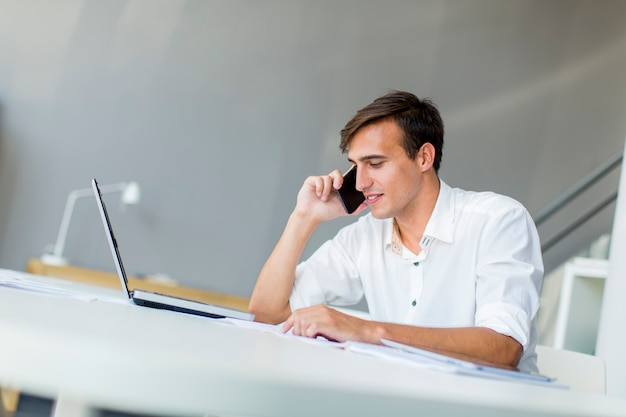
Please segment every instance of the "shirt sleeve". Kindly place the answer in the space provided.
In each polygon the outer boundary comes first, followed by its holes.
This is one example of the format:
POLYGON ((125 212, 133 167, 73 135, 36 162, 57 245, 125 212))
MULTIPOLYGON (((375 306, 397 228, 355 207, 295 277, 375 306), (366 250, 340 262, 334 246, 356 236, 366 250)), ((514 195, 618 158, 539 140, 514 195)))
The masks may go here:
POLYGON ((290 299, 290 304, 292 311, 301 308, 319 304, 330 304, 339 306, 356 304, 363 296, 363 291, 359 276, 358 270, 350 256, 337 237, 321 245, 311 257, 297 266, 294 285, 290 299))
POLYGON ((479 252, 477 257, 476 310, 475 322, 477 326, 489 328, 499 333, 513 337, 526 349, 529 345, 532 322, 539 308, 539 290, 543 274, 543 266, 539 241, 535 226, 527 211, 522 207, 515 207, 511 209, 502 210, 487 222, 480 238, 479 252))

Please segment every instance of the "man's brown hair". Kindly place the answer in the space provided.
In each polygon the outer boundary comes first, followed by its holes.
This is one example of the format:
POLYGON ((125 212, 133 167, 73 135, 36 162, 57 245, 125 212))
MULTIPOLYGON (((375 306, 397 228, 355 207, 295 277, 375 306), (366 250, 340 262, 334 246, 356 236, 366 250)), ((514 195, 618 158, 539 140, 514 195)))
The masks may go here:
POLYGON ((444 128, 442 119, 436 106, 428 99, 420 99, 411 93, 394 90, 381 97, 359 110, 341 131, 341 139, 340 148, 342 152, 346 153, 353 138, 360 128, 385 120, 393 120, 403 132, 401 143, 410 159, 414 159, 423 143, 431 143, 435 149, 435 157, 433 163, 436 172, 438 172, 441 161, 443 146, 444 128))

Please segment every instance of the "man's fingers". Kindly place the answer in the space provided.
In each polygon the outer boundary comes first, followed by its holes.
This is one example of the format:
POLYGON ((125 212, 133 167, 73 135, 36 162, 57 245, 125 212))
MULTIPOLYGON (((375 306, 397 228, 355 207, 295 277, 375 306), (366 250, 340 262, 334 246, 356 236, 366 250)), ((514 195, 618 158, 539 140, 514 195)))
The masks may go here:
POLYGON ((337 169, 333 171, 328 175, 333 179, 333 188, 335 189, 340 189, 343 183, 343 174, 337 169))
POLYGON ((320 196, 323 201, 327 201, 329 197, 329 195, 334 191, 333 182, 334 184, 334 179, 331 175, 327 175, 321 177, 323 183, 323 187, 321 196, 320 196))
POLYGON ((284 323, 281 330, 283 334, 289 332, 293 327, 294 322, 294 318, 293 313, 284 323))

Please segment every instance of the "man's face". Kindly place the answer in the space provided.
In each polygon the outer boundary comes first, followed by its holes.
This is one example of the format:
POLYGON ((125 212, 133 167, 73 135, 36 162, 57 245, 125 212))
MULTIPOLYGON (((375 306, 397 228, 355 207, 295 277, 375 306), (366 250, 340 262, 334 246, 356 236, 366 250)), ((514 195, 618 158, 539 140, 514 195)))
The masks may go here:
POLYGON ((423 168, 420 163, 421 159, 418 155, 414 160, 410 159, 401 145, 402 132, 394 121, 383 121, 361 128, 354 136, 349 146, 348 157, 351 162, 357 165, 357 178, 356 187, 364 193, 372 214, 375 218, 386 218, 395 217, 400 218, 405 215, 411 215, 417 207, 418 198, 423 178, 423 168))

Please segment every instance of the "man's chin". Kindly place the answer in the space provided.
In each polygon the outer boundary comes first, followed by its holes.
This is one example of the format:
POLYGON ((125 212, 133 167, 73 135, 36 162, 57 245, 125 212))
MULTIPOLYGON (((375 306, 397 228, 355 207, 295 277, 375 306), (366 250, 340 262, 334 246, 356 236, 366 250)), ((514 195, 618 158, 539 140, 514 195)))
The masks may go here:
POLYGON ((393 217, 393 215, 387 212, 380 210, 375 210, 370 207, 370 212, 373 217, 380 220, 389 218, 393 217))

